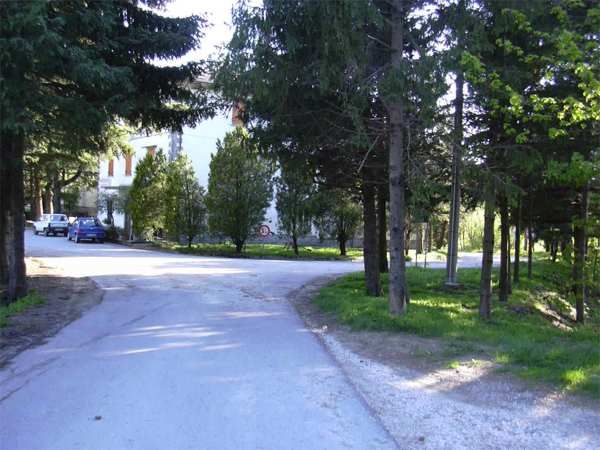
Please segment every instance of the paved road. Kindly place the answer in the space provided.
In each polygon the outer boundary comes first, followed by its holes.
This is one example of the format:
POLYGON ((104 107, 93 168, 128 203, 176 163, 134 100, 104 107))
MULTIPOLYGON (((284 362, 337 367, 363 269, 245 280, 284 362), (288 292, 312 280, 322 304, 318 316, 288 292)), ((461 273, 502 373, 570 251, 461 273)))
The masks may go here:
POLYGON ((63 239, 26 234, 27 253, 62 269, 71 276, 91 276, 106 293, 102 303, 68 326, 46 344, 20 354, 7 369, 0 371, 0 450, 139 449, 300 449, 335 448, 378 449, 397 447, 364 404, 341 370, 312 334, 308 332, 285 299, 287 294, 317 276, 359 270, 361 264, 345 262, 301 262, 189 257, 133 249, 109 244, 75 244, 63 239))
MULTIPOLYGON (((26 233, 27 255, 41 258, 71 276, 91 276, 105 292, 104 301, 43 345, 19 355, 8 368, 0 372, 0 450, 139 449, 216 449, 337 448, 376 449, 395 448, 395 444, 366 407, 341 370, 301 321, 285 299, 288 293, 316 277, 361 270, 361 263, 251 260, 183 256, 134 249, 108 244, 75 244, 62 238, 36 236, 26 233)), ((478 265, 478 256, 466 256, 462 266, 478 265)))

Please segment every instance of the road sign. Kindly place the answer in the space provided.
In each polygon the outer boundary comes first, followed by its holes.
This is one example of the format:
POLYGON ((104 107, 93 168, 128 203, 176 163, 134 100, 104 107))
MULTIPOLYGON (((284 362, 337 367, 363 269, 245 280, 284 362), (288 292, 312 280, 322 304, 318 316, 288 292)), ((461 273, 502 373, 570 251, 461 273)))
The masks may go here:
POLYGON ((260 226, 259 231, 259 235, 263 237, 266 237, 270 235, 271 231, 268 225, 264 224, 260 226))

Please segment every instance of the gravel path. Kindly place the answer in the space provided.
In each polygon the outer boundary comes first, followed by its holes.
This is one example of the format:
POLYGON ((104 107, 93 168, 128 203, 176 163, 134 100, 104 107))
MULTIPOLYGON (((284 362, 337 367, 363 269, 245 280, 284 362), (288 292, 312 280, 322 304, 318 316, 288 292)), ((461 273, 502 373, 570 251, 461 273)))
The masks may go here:
POLYGON ((470 383, 469 396, 453 395, 452 389, 446 391, 448 373, 425 374, 419 371, 387 366, 357 355, 339 342, 333 335, 326 334, 322 339, 374 411, 380 416, 386 427, 403 448, 414 449, 594 449, 600 448, 600 411, 574 405, 556 395, 540 396, 531 391, 525 390, 510 381, 487 380, 485 376, 471 379, 462 377, 461 383, 470 383))
POLYGON ((324 277, 293 293, 290 298, 307 324, 320 338, 322 343, 338 362, 354 385, 402 448, 407 449, 600 449, 600 404, 592 400, 569 396, 546 387, 533 387, 513 377, 495 372, 493 363, 483 361, 461 364, 458 369, 440 368, 440 364, 414 354, 416 349, 429 349, 432 354, 444 352, 439 341, 399 333, 355 332, 336 324, 331 317, 318 311, 311 302, 318 289, 332 277, 324 277))

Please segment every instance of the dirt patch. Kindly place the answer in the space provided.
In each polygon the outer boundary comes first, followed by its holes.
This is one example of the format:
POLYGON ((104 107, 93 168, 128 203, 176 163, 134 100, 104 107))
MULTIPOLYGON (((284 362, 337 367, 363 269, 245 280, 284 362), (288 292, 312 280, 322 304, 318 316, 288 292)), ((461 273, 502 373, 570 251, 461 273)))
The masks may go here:
POLYGON ((369 406, 379 417, 401 448, 435 449, 508 448, 600 448, 600 405, 595 400, 569 395, 549 386, 528 383, 509 374, 497 371, 500 366, 493 361, 492 352, 484 347, 423 338, 403 333, 353 331, 347 327, 337 323, 332 315, 320 311, 312 301, 319 290, 335 277, 323 277, 291 293, 289 299, 307 325, 318 337, 343 369, 369 406))
POLYGON ((44 298, 45 302, 28 310, 21 314, 9 318, 7 326, 0 328, 0 368, 4 367, 15 356, 26 349, 42 343, 48 338, 56 334, 65 326, 82 315, 82 313, 101 302, 103 293, 90 278, 65 277, 59 269, 46 265, 43 261, 27 258, 28 284, 29 288, 36 290, 39 295, 44 298))

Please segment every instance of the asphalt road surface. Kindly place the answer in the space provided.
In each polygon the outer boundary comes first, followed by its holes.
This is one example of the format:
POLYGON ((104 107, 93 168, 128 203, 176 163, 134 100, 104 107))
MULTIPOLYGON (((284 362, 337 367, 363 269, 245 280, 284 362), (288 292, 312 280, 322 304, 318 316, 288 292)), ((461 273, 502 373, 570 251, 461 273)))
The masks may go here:
POLYGON ((140 250, 109 244, 76 244, 59 237, 34 236, 26 232, 27 255, 40 258, 71 276, 91 276, 104 291, 104 301, 43 345, 22 353, 0 373, 0 450, 141 449, 377 449, 396 448, 395 442, 371 413, 334 360, 305 327, 285 298, 288 293, 318 276, 360 270, 360 262, 308 262, 191 257, 140 250))

